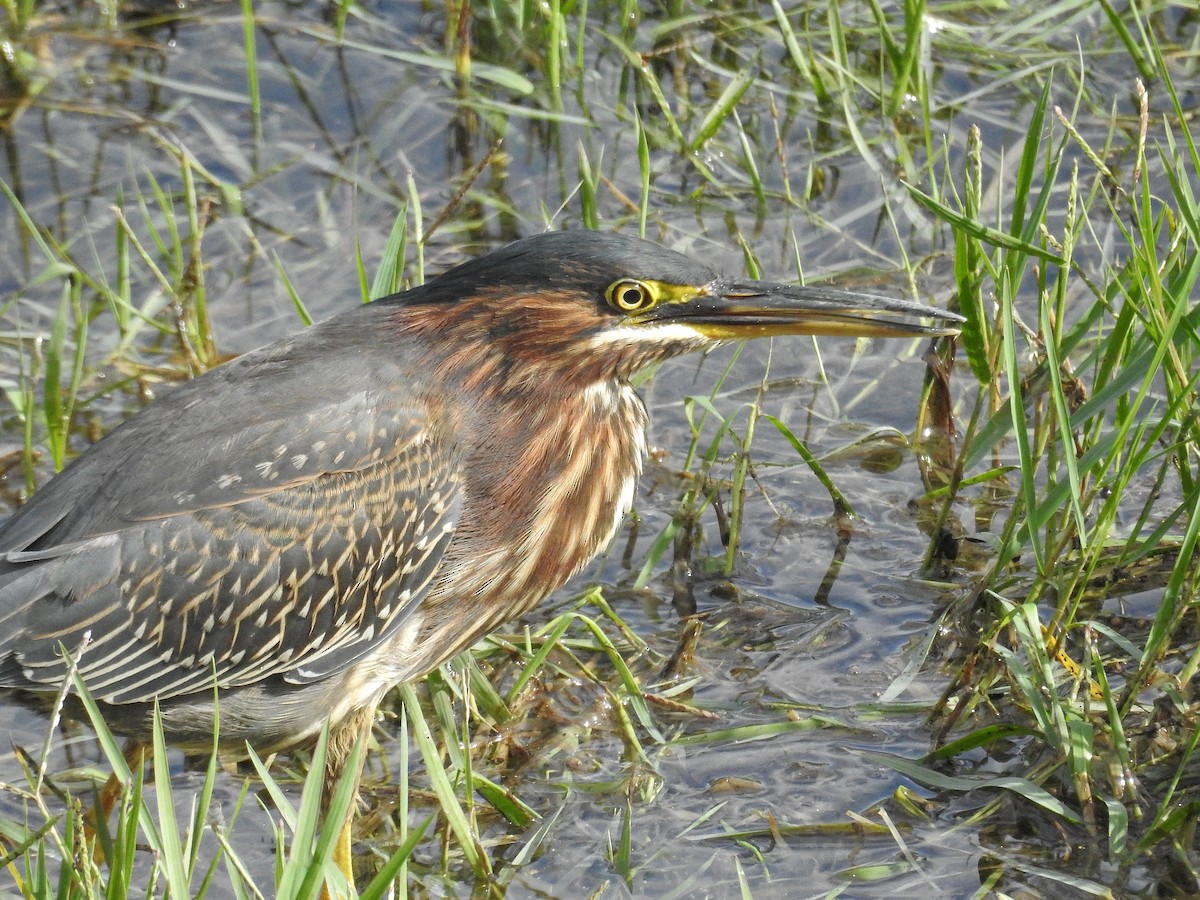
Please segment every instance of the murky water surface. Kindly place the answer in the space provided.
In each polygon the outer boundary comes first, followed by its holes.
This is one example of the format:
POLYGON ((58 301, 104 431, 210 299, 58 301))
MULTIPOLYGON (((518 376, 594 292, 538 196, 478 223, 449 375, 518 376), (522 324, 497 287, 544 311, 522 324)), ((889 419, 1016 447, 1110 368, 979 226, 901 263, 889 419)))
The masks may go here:
MULTIPOLYGON (((37 224, 89 271, 118 278, 115 202, 168 282, 178 282, 156 241, 172 222, 188 234, 183 203, 157 206, 154 190, 179 201, 182 153, 202 166, 204 287, 216 345, 222 355, 243 352, 300 326, 276 267, 282 268, 315 319, 359 303, 356 253, 373 273, 397 214, 436 228, 423 253, 425 273, 544 227, 583 227, 589 216, 579 188, 582 170, 594 183, 600 228, 635 232, 640 184, 634 111, 657 136, 669 126, 606 31, 646 54, 672 100, 685 97, 701 111, 684 124, 689 131, 728 82, 727 68, 756 51, 786 69, 779 33, 764 25, 750 48, 725 32, 720 8, 690 23, 647 12, 637 30, 624 31, 616 13, 593 10, 583 40, 587 73, 563 87, 563 111, 548 116, 547 84, 512 30, 478 23, 473 87, 462 96, 446 70, 442 4, 369 3, 355 9, 339 47, 318 4, 261 4, 257 40, 262 133, 252 127, 239 9, 223 3, 147 13, 146 25, 48 19, 38 45, 53 77, 0 142, 0 174, 37 224)), ((722 839, 723 830, 846 822, 909 783, 866 751, 916 758, 930 748, 923 716, 945 686, 935 664, 899 685, 939 606, 964 587, 923 580, 922 477, 910 444, 924 372, 921 344, 826 340, 748 344, 711 401, 744 432, 747 405, 757 399, 807 443, 858 513, 848 533, 839 532, 828 494, 774 426, 758 421, 742 543, 731 575, 714 570, 725 552, 714 512, 705 510, 690 564, 696 605, 707 617, 691 671, 699 678, 686 700, 715 718, 664 713, 662 728, 691 734, 819 714, 812 724, 751 741, 697 739, 651 755, 658 781, 630 806, 634 874, 627 884, 609 861, 627 812, 619 792, 587 789, 629 774, 601 697, 565 690, 553 700, 562 716, 596 722, 571 746, 537 759, 510 781, 514 791, 543 815, 560 815, 552 841, 511 876, 511 896, 736 895, 744 876, 756 896, 809 896, 846 886, 851 867, 904 863, 894 839, 835 834, 722 839)), ((851 135, 788 96, 760 86, 738 107, 765 195, 757 201, 735 132, 726 129, 697 152, 712 181, 674 145, 652 144, 648 234, 657 241, 743 272, 742 237, 768 277, 795 278, 797 254, 808 278, 842 272, 879 293, 906 294, 902 257, 930 258, 919 270, 925 299, 944 303, 950 279, 944 232, 915 210, 898 180, 882 120, 857 123, 875 148, 870 166, 848 149, 851 135)), ((668 658, 683 634, 668 562, 659 562, 646 590, 629 590, 653 541, 676 511, 691 433, 682 398, 711 395, 736 350, 667 364, 646 388, 656 453, 637 498, 637 536, 623 530, 610 553, 529 623, 545 622, 590 583, 601 584, 614 607, 652 651, 668 658)), ((0 204, 0 384, 13 392, 60 308, 60 288, 6 201, 0 204)), ((903 838, 920 863, 851 884, 849 897, 890 896, 937 888, 958 897, 978 887, 986 836, 908 821, 903 838)), ((127 363, 105 368, 122 339, 98 307, 87 353, 112 389, 89 390, 71 446, 77 451, 140 404, 127 363)), ((1029 98, 1014 84, 1008 107, 990 92, 977 108, 939 110, 956 156, 966 124, 981 121, 992 149, 1015 142, 1029 98)), ((131 338, 146 392, 171 389, 151 372, 181 367, 173 336, 147 327, 131 338)), ((274 845, 267 814, 250 802, 235 829, 238 845, 269 885, 274 845)), ((11 742, 37 751, 47 731, 45 719, 0 699, 11 742)), ((134 249, 131 297, 151 315, 174 302, 134 249)), ((89 736, 56 737, 50 770, 103 765, 89 736)), ((981 89, 970 64, 957 57, 935 62, 941 98, 981 89)), ((22 422, 5 406, 0 421, 0 455, 21 446, 22 422)), ((243 782, 232 775, 221 781, 220 808, 231 809, 243 782)), ((3 755, 0 780, 23 783, 13 756, 3 755)), ((725 445, 714 474, 729 477, 734 444, 725 445)), ((184 797, 200 776, 179 765, 179 790, 184 797)), ((23 489, 23 472, 8 470, 10 498, 23 489)), ((415 240, 409 240, 407 275, 418 277, 415 240)), ((519 844, 523 838, 498 825, 489 833, 519 844)), ((20 815, 16 800, 0 794, 5 813, 20 815)), ((752 21, 774 21, 766 3, 752 21)))

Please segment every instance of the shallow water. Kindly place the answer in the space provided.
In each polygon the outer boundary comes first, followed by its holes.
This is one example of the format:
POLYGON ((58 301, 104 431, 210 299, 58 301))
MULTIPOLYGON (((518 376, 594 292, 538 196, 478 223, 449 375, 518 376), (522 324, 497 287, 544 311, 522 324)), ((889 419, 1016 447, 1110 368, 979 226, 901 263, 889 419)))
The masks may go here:
MULTIPOLYGON (((631 83, 632 68, 601 32, 623 33, 619 16, 594 9, 585 39, 586 71, 565 90, 563 113, 549 116, 544 75, 506 29, 476 24, 475 80, 465 99, 433 59, 444 60, 441 6, 390 2, 357 6, 338 49, 318 4, 261 4, 257 40, 262 103, 261 139, 250 124, 239 10, 222 4, 148 14, 145 26, 123 18, 114 31, 88 17, 46 20, 41 41, 50 81, 0 142, 0 175, 30 213, 86 269, 117 279, 114 200, 165 271, 151 233, 182 217, 183 206, 139 209, 131 198, 181 190, 180 147, 212 176, 198 187, 213 216, 203 235, 204 282, 216 345, 222 355, 242 352, 299 327, 294 307, 274 267, 276 257, 315 319, 359 302, 356 252, 373 273, 397 212, 419 199, 424 230, 453 205, 424 250, 425 273, 544 227, 581 227, 589 216, 579 196, 580 168, 598 167, 597 212, 601 228, 634 232, 640 187, 633 110, 659 134, 666 127, 652 97, 631 83), (503 137, 499 150, 460 198, 460 182, 503 137), (513 78, 493 80, 488 62, 530 78, 531 96, 513 78)), ((707 615, 692 674, 700 676, 687 701, 718 715, 713 721, 664 714, 664 727, 693 734, 817 713, 821 722, 752 742, 695 740, 655 752, 653 785, 632 807, 633 876, 627 883, 608 861, 626 810, 617 793, 587 788, 629 775, 598 696, 551 697, 564 717, 592 721, 573 747, 528 766, 510 787, 544 816, 561 809, 553 837, 534 860, 511 873, 510 896, 738 896, 740 871, 756 896, 813 896, 849 886, 848 897, 889 896, 934 889, 961 897, 979 886, 988 837, 941 821, 904 823, 911 865, 891 837, 798 836, 737 842, 717 837, 723 828, 846 822, 846 810, 866 813, 909 781, 862 751, 882 751, 913 760, 931 748, 923 715, 946 687, 935 664, 891 690, 929 634, 936 610, 968 585, 927 582, 920 575, 929 539, 921 528, 922 471, 906 437, 914 430, 924 369, 921 342, 861 342, 793 339, 747 345, 712 402, 742 423, 770 365, 762 408, 786 422, 817 456, 858 513, 849 535, 839 534, 827 493, 773 425, 758 421, 742 543, 730 577, 711 571, 724 552, 715 516, 706 510, 691 564, 697 608, 707 615), (895 869, 865 878, 868 863, 895 869)), ((797 250, 808 278, 841 272, 873 292, 907 295, 903 258, 930 259, 919 271, 924 299, 944 303, 950 281, 946 231, 920 214, 897 181, 888 124, 867 117, 857 123, 874 149, 870 166, 853 150, 848 130, 763 79, 739 106, 747 139, 759 154, 765 199, 757 201, 729 129, 697 152, 725 190, 713 187, 675 145, 654 145, 648 236, 740 273, 743 236, 768 278, 795 278, 797 250)), ((672 361, 645 387, 656 454, 637 496, 638 535, 631 550, 624 530, 609 553, 529 622, 545 622, 589 583, 600 583, 617 611, 655 652, 668 657, 685 628, 673 606, 670 567, 660 562, 646 590, 630 591, 650 544, 675 512, 690 433, 681 398, 710 393, 736 351, 729 347, 704 358, 672 361)), ((751 45, 735 43, 737 28, 773 20, 769 3, 758 9, 706 8, 693 23, 643 9, 638 29, 624 35, 656 68, 670 100, 694 103, 688 134, 728 80, 728 68, 757 52, 787 80, 779 34, 765 26, 751 45)), ((174 380, 182 362, 170 334, 145 328, 132 340, 142 384, 129 384, 130 365, 105 366, 120 339, 104 309, 96 308, 86 357, 102 374, 76 418, 75 452, 174 380)), ((0 242, 0 385, 14 391, 60 306, 60 284, 43 276, 46 263, 28 237, 0 242)), ((1021 134, 1030 95, 1015 81, 1008 92, 987 93, 964 117, 950 102, 937 112, 957 157, 968 121, 982 121, 989 148, 1007 147, 1021 134)), ((264 884, 270 883, 275 845, 264 812, 249 803, 234 834, 264 884)), ((988 75, 959 50, 935 57, 940 98, 981 91, 988 75)), ((37 751, 46 735, 46 720, 0 698, 13 743, 37 751)), ((93 741, 56 737, 49 771, 101 764, 93 741)), ((155 314, 171 305, 159 281, 140 264, 133 267, 133 302, 155 314)), ((22 424, 7 406, 0 417, 0 455, 22 443, 22 424)), ((243 781, 224 776, 217 802, 231 809, 243 781)), ((0 234, 21 234, 12 205, 0 203, 0 234)), ((2 756, 0 782, 24 783, 14 757, 2 756)), ((180 795, 194 790, 198 776, 177 762, 180 795)), ((24 474, 14 465, 5 482, 10 496, 23 491, 24 474)), ((21 817, 20 801, 0 792, 0 814, 21 817)), ((36 463, 39 481, 53 470, 45 455, 36 463)), ((418 277, 410 241, 408 277, 418 277)), ((524 837, 497 826, 507 843, 524 837)))

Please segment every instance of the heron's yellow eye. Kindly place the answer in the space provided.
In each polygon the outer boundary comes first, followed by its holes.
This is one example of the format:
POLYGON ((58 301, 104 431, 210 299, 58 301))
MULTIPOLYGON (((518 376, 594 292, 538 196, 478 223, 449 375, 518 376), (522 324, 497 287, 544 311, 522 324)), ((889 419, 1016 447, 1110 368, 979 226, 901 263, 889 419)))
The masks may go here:
POLYGON ((641 282, 628 279, 622 279, 610 285, 606 291, 606 299, 613 308, 625 312, 634 312, 648 309, 654 305, 655 299, 648 286, 641 282))

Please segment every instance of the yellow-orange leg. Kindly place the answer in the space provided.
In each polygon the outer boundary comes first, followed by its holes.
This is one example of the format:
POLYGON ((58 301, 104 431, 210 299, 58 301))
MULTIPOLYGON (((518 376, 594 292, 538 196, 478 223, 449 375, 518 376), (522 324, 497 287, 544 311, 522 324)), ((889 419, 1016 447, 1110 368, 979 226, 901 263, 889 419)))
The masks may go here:
MULTIPOLYGON (((84 839, 93 845, 93 858, 98 865, 105 862, 103 845, 98 836, 102 822, 106 826, 126 785, 115 771, 107 780, 97 795, 95 804, 86 810, 84 820, 84 839)), ((123 749, 123 756, 128 767, 131 772, 141 768, 149 758, 152 751, 150 746, 139 741, 130 739, 123 749)))
MULTIPOLYGON (((354 886, 354 877, 352 861, 352 832, 353 810, 343 823, 333 853, 333 860, 346 879, 349 885, 354 886)), ((327 882, 322 892, 322 900, 340 900, 330 890, 327 882)))
MULTIPOLYGON (((332 859, 352 889, 355 884, 352 860, 352 828, 358 802, 358 788, 365 759, 365 751, 374 719, 377 700, 358 709, 330 728, 324 775, 323 800, 326 810, 338 783, 344 776, 353 778, 353 798, 340 828, 332 859), (353 760, 355 748, 362 747, 356 764, 353 760), (355 765, 354 772, 346 772, 347 765, 355 765)), ((341 900, 327 881, 322 890, 321 900, 341 900)))

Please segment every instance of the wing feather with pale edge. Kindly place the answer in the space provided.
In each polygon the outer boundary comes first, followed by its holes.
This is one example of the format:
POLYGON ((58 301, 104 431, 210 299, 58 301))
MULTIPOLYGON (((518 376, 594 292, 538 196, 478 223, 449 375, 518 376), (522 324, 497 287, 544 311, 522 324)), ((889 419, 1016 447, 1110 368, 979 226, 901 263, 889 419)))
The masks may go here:
POLYGON ((219 684, 231 688, 280 674, 293 683, 319 680, 362 658, 394 633, 430 588, 461 511, 458 449, 446 423, 433 420, 420 399, 420 375, 403 365, 403 346, 386 358, 350 352, 329 367, 329 346, 346 346, 357 317, 350 315, 311 329, 292 339, 240 358, 180 388, 128 421, 46 486, 0 532, 0 679, 19 671, 22 686, 56 683, 65 671, 58 647, 77 648, 89 637, 79 670, 95 695, 112 702, 134 702, 211 689, 214 670, 219 684), (408 404, 380 392, 379 385, 405 385, 408 404), (320 385, 309 380, 314 370, 326 376, 320 385))

